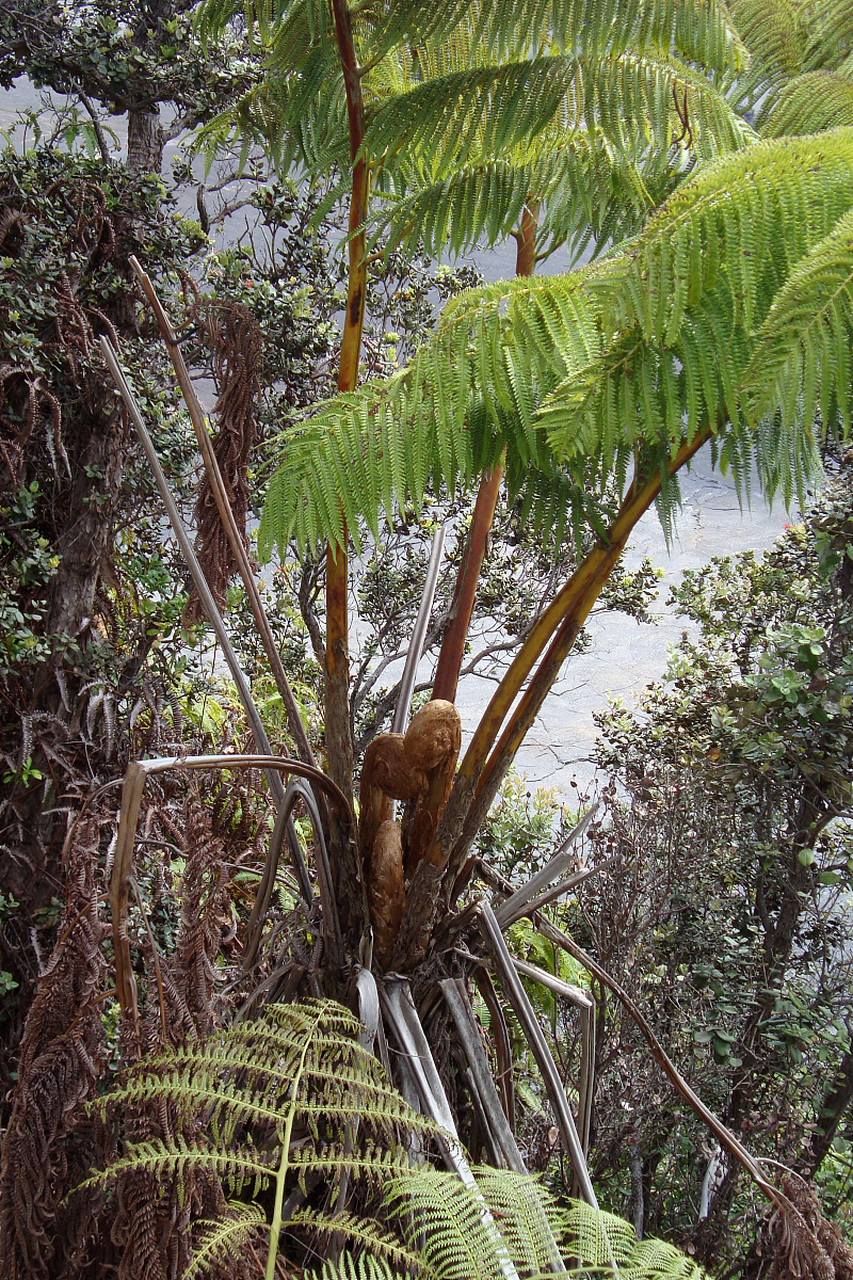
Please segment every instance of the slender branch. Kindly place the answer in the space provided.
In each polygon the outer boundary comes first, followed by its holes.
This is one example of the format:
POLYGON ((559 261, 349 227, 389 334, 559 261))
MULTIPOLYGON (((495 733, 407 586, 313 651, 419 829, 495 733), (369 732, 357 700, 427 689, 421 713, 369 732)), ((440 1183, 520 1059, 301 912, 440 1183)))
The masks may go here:
POLYGON ((79 88, 76 93, 91 119, 93 128, 103 162, 107 167, 112 167, 114 163, 108 140, 95 108, 88 96, 79 88))
POLYGON ((135 257, 131 256, 130 263, 145 295, 155 313, 163 340, 168 350, 191 420, 220 518, 244 584, 255 624, 264 647, 276 685, 284 706, 290 732, 302 760, 312 766, 316 764, 299 709, 291 689, 261 601, 253 571, 231 509, 217 460, 212 448, 206 421, 179 346, 173 326, 155 291, 152 283, 135 257))

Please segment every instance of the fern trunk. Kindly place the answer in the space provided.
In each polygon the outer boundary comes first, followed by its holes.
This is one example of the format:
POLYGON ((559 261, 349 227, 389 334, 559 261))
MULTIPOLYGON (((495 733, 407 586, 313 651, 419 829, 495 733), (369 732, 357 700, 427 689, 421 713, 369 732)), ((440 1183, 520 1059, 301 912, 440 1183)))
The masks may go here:
MULTIPOLYGON (((339 366, 338 391, 351 391, 356 387, 365 310, 366 280, 365 232, 369 177, 367 159, 360 153, 364 137, 364 110, 360 74, 355 51, 349 8, 345 0, 333 0, 332 5, 339 53, 345 84, 351 157, 353 165, 349 220, 349 262, 347 300, 339 366)), ((348 574, 347 535, 345 526, 341 544, 327 547, 326 576, 325 724, 328 773, 352 804, 353 748, 350 720, 349 689, 348 574)))
MULTIPOLYGON (((661 492, 662 477, 659 473, 643 483, 635 480, 606 539, 598 542, 536 624, 505 675, 482 718, 460 766, 432 846, 413 879, 392 960, 393 967, 410 968, 422 961, 431 936, 442 886, 446 901, 454 897, 453 884, 472 842, 516 754, 620 556, 633 529, 661 492), (548 645, 547 651, 500 738, 499 733, 518 695, 548 645)), ((679 450, 669 465, 673 476, 711 436, 707 428, 679 450)))
MULTIPOLYGON (((492 526, 504 470, 504 459, 500 460, 481 480, 475 507, 455 588, 449 625, 442 642, 433 685, 433 698, 454 701, 481 570, 486 551, 488 536, 492 526)), ((536 261, 535 246, 538 223, 538 202, 531 201, 524 207, 520 227, 517 233, 516 277, 533 275, 536 261)))

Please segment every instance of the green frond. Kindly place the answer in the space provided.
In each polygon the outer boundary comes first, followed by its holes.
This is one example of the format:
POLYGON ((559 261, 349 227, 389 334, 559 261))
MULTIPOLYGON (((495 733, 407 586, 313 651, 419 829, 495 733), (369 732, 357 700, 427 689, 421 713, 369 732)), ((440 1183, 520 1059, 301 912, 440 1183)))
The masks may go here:
MULTIPOLYGON (((626 1280, 707 1280, 707 1274, 698 1264, 671 1245, 658 1240, 650 1239, 638 1243, 620 1270, 620 1275, 626 1280)), ((609 1274, 603 1270, 601 1274, 609 1274)))
POLYGON ((107 1168, 93 1173, 77 1190, 118 1182, 130 1175, 145 1174, 153 1203, 177 1193, 200 1172, 219 1179, 228 1193, 241 1199, 224 1205, 221 1218, 194 1223, 194 1247, 187 1277, 224 1273, 249 1245, 267 1255, 267 1275, 273 1275, 282 1230, 303 1242, 327 1239, 342 1256, 338 1264, 326 1263, 316 1280, 383 1280, 405 1272, 423 1280, 501 1280, 538 1275, 562 1265, 555 1249, 558 1236, 588 1272, 617 1260, 628 1280, 700 1277, 675 1251, 651 1241, 638 1248, 628 1225, 585 1206, 560 1209, 535 1179, 486 1168, 467 1178, 410 1162, 413 1141, 425 1152, 440 1132, 431 1122, 411 1111, 383 1078, 381 1065, 356 1042, 359 1024, 350 1011, 330 1001, 309 1001, 302 1005, 269 1006, 259 1021, 242 1023, 174 1053, 160 1053, 130 1069, 125 1085, 95 1104, 112 1117, 117 1135, 126 1126, 124 1149, 107 1168), (367 1198, 376 1217, 331 1208, 345 1187, 356 1188, 356 1204, 367 1198), (134 1136, 161 1122, 165 1114, 164 1136, 150 1141, 134 1136), (298 1203, 282 1221, 284 1197, 299 1190, 298 1203), (271 1220, 262 1207, 274 1199, 271 1220))
MULTIPOLYGON (((762 130, 767 133, 781 134, 785 129, 781 122, 788 108, 783 105, 791 95, 790 79, 811 72, 837 72, 843 77, 851 77, 848 61, 853 53, 853 12, 846 0, 730 0, 732 15, 753 57, 749 73, 739 79, 736 92, 744 109, 760 107, 760 113, 765 121, 777 113, 777 100, 781 98, 780 115, 775 128, 762 130)), ((822 127, 834 127, 845 122, 846 117, 830 106, 821 122, 820 101, 813 102, 810 115, 805 99, 800 94, 799 111, 794 113, 792 132, 813 132, 822 127)), ((830 82, 816 80, 811 83, 818 94, 824 90, 834 96, 830 82)))
POLYGON ((809 42, 804 61, 808 69, 824 68, 835 69, 853 52, 853 11, 846 0, 814 0, 807 7, 809 42))
MULTIPOLYGON (((582 56, 548 56, 509 64, 469 66, 415 84, 408 92, 384 98, 369 115, 363 150, 378 159, 380 180, 384 168, 399 172, 404 182, 428 185, 453 176, 462 164, 473 168, 511 158, 518 164, 540 163, 577 130, 602 138, 615 151, 637 162, 666 153, 679 137, 686 144, 685 113, 689 122, 690 145, 699 158, 708 158, 743 146, 755 136, 705 75, 664 51, 627 51, 615 54, 597 52, 582 56)), ((531 189, 544 195, 541 185, 531 189)))
POLYGON ((851 363, 851 340, 853 336, 853 210, 838 220, 836 226, 796 266, 777 295, 757 334, 755 347, 741 382, 750 401, 750 416, 757 420, 778 404, 789 427, 799 417, 813 421, 819 408, 822 421, 829 422, 836 410, 846 430, 850 431, 851 363))
MULTIPOLYGON (((620 458, 641 444, 667 455, 708 425, 732 443, 721 447, 721 460, 743 462, 743 442, 748 439, 768 491, 801 489, 815 461, 814 416, 816 388, 820 374, 820 408, 830 405, 850 364, 836 353, 849 339, 839 302, 833 294, 790 363, 777 366, 779 376, 761 406, 769 414, 781 407, 785 442, 760 432, 745 434, 746 420, 755 420, 744 380, 755 344, 752 328, 763 324, 787 279, 791 292, 781 295, 779 316, 792 317, 783 299, 808 286, 816 291, 806 306, 817 305, 821 290, 846 289, 842 234, 819 248, 813 268, 791 275, 853 205, 853 131, 846 129, 812 138, 790 139, 758 144, 742 155, 716 162, 682 185, 649 222, 632 251, 630 269, 606 316, 601 355, 566 376, 543 401, 536 420, 548 430, 551 445, 571 470, 576 460, 598 457, 604 474, 618 467, 620 458), (831 262, 839 274, 831 279, 831 262)), ((767 341, 796 341, 789 327, 786 340, 774 328, 767 341)))
POLYGON ((499 1224, 511 1257, 523 1275, 532 1275, 550 1272, 554 1266, 553 1241, 562 1223, 562 1215, 554 1199, 538 1179, 482 1166, 475 1171, 477 1184, 491 1212, 499 1224))
POLYGON ((193 1117, 203 1116, 212 1141, 222 1144, 219 1151, 206 1138, 177 1136, 168 1143, 132 1142, 106 1172, 92 1174, 92 1181, 107 1179, 134 1168, 178 1172, 187 1165, 207 1165, 238 1183, 249 1178, 265 1178, 275 1174, 275 1158, 258 1147, 235 1140, 245 1129, 282 1138, 294 1108, 310 1133, 326 1132, 328 1164, 344 1167, 346 1162, 332 1135, 347 1135, 354 1120, 364 1120, 386 1143, 374 1152, 354 1151, 351 1158, 352 1168, 367 1174, 374 1163, 378 1177, 400 1163, 396 1136, 401 1128, 432 1133, 430 1122, 417 1119, 385 1079, 377 1061, 356 1042, 360 1023, 334 1002, 312 1002, 301 1005, 269 1006, 262 1021, 240 1024, 185 1049, 150 1057, 128 1072, 122 1083, 91 1106, 103 1114, 138 1114, 154 1103, 171 1106, 192 1127, 193 1117), (295 1095, 294 1080, 302 1082, 295 1095))
POLYGON ((139 1141, 129 1144, 125 1154, 117 1158, 102 1172, 93 1173, 78 1186, 77 1190, 105 1186, 127 1175, 144 1173, 166 1184, 173 1180, 182 1181, 191 1170, 198 1170, 214 1173, 228 1183, 233 1194, 247 1186, 264 1187, 276 1176, 270 1158, 262 1159, 260 1154, 242 1150, 219 1150, 202 1141, 188 1142, 178 1135, 167 1141, 139 1141))
POLYGON ((327 1261, 320 1272, 315 1273, 316 1280, 399 1280, 399 1273, 388 1260, 368 1253, 362 1253, 356 1257, 345 1253, 337 1263, 327 1261))
MULTIPOLYGON (((362 58, 371 68, 363 83, 369 108, 365 150, 383 166, 416 155, 425 182, 447 178, 461 161, 480 166, 499 159, 551 123, 570 128, 606 121, 605 132, 617 142, 627 129, 648 148, 666 146, 679 130, 672 95, 677 86, 685 93, 701 156, 738 143, 739 123, 701 74, 688 69, 691 62, 718 74, 742 66, 745 54, 722 0, 582 0, 527 0, 523 3, 472 4, 457 0, 426 6, 403 0, 379 10, 367 5, 354 13, 354 30, 362 58)), ((246 24, 248 37, 267 58, 265 79, 204 132, 209 147, 236 133, 262 143, 281 168, 297 161, 316 175, 348 162, 342 79, 325 7, 310 0, 251 0, 238 10, 221 0, 204 0, 196 22, 203 35, 216 35, 237 13, 246 24)))
POLYGON ((191 1259, 183 1274, 183 1280, 195 1280, 217 1270, 223 1272, 239 1258, 248 1245, 258 1246, 266 1234, 267 1223, 264 1214, 257 1205, 235 1201, 228 1204, 228 1216, 216 1221, 203 1220, 198 1225, 201 1233, 193 1248, 191 1259))
MULTIPOLYGON (((392 1275, 396 1278, 411 1272, 421 1280, 426 1280, 430 1273, 424 1266, 424 1260, 419 1249, 396 1233, 387 1229, 372 1219, 345 1211, 332 1216, 305 1206, 294 1211, 290 1224, 306 1229, 313 1237, 345 1239, 350 1249, 362 1251, 361 1257, 373 1257, 380 1265, 378 1271, 368 1266, 366 1274, 385 1274, 382 1267, 394 1267, 392 1275)), ((320 1275, 333 1277, 342 1273, 330 1267, 324 1269, 320 1275)), ((411 1165, 400 1175, 405 1178, 411 1170, 411 1165)), ((345 1268, 343 1274, 350 1274, 349 1269, 345 1268)))
POLYGON ((805 41, 798 13, 800 6, 796 0, 728 0, 731 15, 752 57, 751 73, 764 79, 792 74, 801 68, 805 50, 805 41))
POLYGON ((503 282, 463 295, 448 304, 431 339, 417 351, 409 366, 385 382, 364 384, 358 391, 327 402, 312 419, 282 437, 283 462, 269 484, 259 535, 259 550, 265 556, 275 547, 283 556, 292 538, 301 547, 328 540, 339 544, 345 521, 355 539, 360 515, 376 537, 381 514, 392 520, 397 506, 418 512, 428 483, 459 491, 475 481, 483 469, 494 464, 505 447, 529 461, 532 444, 530 413, 559 370, 586 363, 599 338, 593 313, 600 304, 593 284, 586 294, 583 285, 612 279, 615 267, 609 260, 575 273, 568 288, 561 290, 548 278, 503 282), (471 429, 474 416, 480 429, 471 429))
POLYGON ((493 4, 470 5, 463 0, 445 0, 427 6, 409 0, 400 0, 385 7, 382 24, 377 24, 372 35, 378 49, 389 49, 398 44, 440 43, 451 37, 459 25, 471 24, 473 42, 493 49, 496 60, 524 50, 536 56, 553 43, 560 51, 608 48, 615 52, 632 47, 677 47, 688 58, 720 71, 740 69, 749 58, 725 6, 717 0, 616 0, 498 0, 493 4))
POLYGON ((762 112, 756 123, 759 131, 766 137, 814 133, 842 126, 853 126, 853 80, 833 72, 820 70, 805 73, 786 83, 777 97, 769 103, 767 110, 762 112))
MULTIPOLYGON (((643 455, 644 465, 665 468, 683 441, 709 429, 720 432, 720 459, 740 476, 752 449, 768 489, 800 487, 814 457, 810 391, 820 376, 821 408, 829 408, 839 396, 846 422, 846 394, 835 389, 847 366, 836 352, 850 337, 840 326, 841 294, 812 332, 823 334, 819 346, 803 346, 802 369, 784 366, 774 392, 789 437, 785 451, 770 452, 770 437, 744 429, 755 416, 744 404, 744 376, 760 330, 790 275, 853 208, 853 128, 818 135, 762 141, 699 169, 652 215, 642 233, 611 256, 566 276, 499 283, 457 298, 446 307, 433 335, 395 377, 331 401, 285 440, 286 460, 272 480, 261 526, 261 549, 341 539, 344 518, 352 530, 361 515, 374 532, 383 513, 391 520, 396 505, 418 511, 427 482, 463 489, 506 448, 508 477, 536 469, 545 479, 525 487, 522 479, 513 496, 562 492, 568 504, 561 524, 552 506, 551 523, 561 528, 580 520, 577 490, 600 496, 609 480, 624 483, 634 456, 643 455), (536 435, 543 428, 562 471, 542 451, 536 435)), ((806 274, 790 287, 823 286, 828 258, 819 255, 806 274)), ((823 255, 841 248, 841 240, 827 243, 823 255)))
POLYGON ((638 1242, 632 1227, 621 1219, 601 1211, 592 1210, 587 1204, 575 1201, 561 1216, 562 1233, 560 1237, 564 1252, 576 1258, 585 1276, 613 1275, 613 1262, 617 1264, 619 1276, 627 1280, 707 1280, 707 1276, 701 1267, 672 1246, 656 1239, 648 1239, 638 1242))
POLYGON ((399 152, 422 155, 436 177, 474 149, 478 156, 494 156, 509 150, 523 139, 534 135, 552 120, 569 93, 578 72, 577 60, 570 57, 544 57, 500 65, 486 65, 452 72, 420 84, 382 104, 367 117, 365 151, 385 164, 399 152))
POLYGON ((471 1194, 471 1189, 456 1174, 425 1168, 411 1171, 407 1176, 389 1183, 385 1192, 386 1205, 401 1224, 412 1249, 420 1247, 422 1263, 426 1275, 441 1280, 468 1280, 475 1275, 480 1280, 505 1280, 500 1257, 494 1247, 494 1228, 490 1231, 483 1212, 485 1201, 471 1194))
POLYGON ((401 244, 410 252, 420 251, 437 258, 444 253, 459 254, 474 245, 485 243, 490 246, 507 237, 517 225, 531 192, 541 189, 537 180, 541 177, 532 166, 501 159, 480 164, 459 166, 451 175, 418 188, 401 198, 389 197, 387 214, 377 216, 370 247, 384 242, 388 253, 401 244))
POLYGON ((668 346, 675 340, 687 310, 717 286, 729 291, 733 309, 732 325, 742 321, 751 328, 753 316, 764 300, 768 271, 773 279, 800 259, 849 207, 853 169, 853 130, 843 128, 816 138, 782 139, 757 143, 746 152, 714 162, 681 185, 649 221, 635 247, 633 266, 614 319, 639 324, 644 338, 668 346))

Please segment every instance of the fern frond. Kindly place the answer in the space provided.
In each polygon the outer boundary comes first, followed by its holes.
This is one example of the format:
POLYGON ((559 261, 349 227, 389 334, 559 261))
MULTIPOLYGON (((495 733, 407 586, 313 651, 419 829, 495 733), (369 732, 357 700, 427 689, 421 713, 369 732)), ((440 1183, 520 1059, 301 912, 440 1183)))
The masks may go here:
POLYGON ((814 133, 842 126, 853 126, 853 80, 831 71, 820 70, 807 72, 787 82, 777 97, 769 100, 767 108, 757 117, 756 126, 765 137, 814 133))
POLYGON ((93 1173, 78 1185, 77 1190, 85 1190, 114 1183, 127 1175, 146 1174, 158 1180, 184 1180, 193 1169, 213 1173, 227 1182, 234 1194, 249 1185, 261 1188, 276 1176, 270 1160, 244 1150, 231 1151, 214 1149, 204 1140, 189 1142, 180 1137, 175 1137, 166 1142, 158 1140, 146 1141, 142 1140, 129 1144, 125 1154, 113 1160, 106 1170, 93 1173))
POLYGON ((325 1265, 321 1280, 377 1280, 406 1272, 424 1280, 510 1280, 560 1268, 555 1242, 558 1232, 587 1271, 617 1260, 628 1280, 699 1277, 676 1252, 651 1241, 638 1250, 630 1226, 584 1205, 560 1210, 535 1179, 485 1168, 467 1179, 410 1162, 409 1147, 414 1138, 422 1149, 441 1131, 408 1108, 383 1080, 381 1066, 354 1039, 360 1025, 348 1010, 330 1001, 312 1001, 302 1005, 269 1006, 258 1023, 242 1023, 176 1053, 164 1053, 131 1069, 124 1087, 97 1104, 117 1124, 126 1119, 129 1133, 122 1153, 106 1169, 94 1172, 77 1190, 143 1177, 147 1196, 155 1200, 170 1189, 196 1186, 198 1174, 217 1179, 242 1200, 223 1205, 221 1217, 195 1223, 197 1238, 187 1276, 195 1278, 225 1271, 249 1244, 267 1250, 267 1275, 273 1275, 281 1230, 315 1245, 319 1237, 346 1249, 339 1266, 325 1265), (321 1208, 337 1201, 339 1188, 358 1183, 377 1216, 321 1208), (282 1212, 286 1188, 301 1193, 284 1222, 282 1212), (260 1207, 273 1183, 275 1195, 271 1221, 260 1207), (163 1133, 154 1139, 141 1136, 153 1122, 163 1133))
POLYGON ((426 1275, 440 1280, 469 1280, 474 1275, 480 1280, 503 1280, 501 1260, 494 1247, 493 1236, 484 1220, 483 1204, 454 1173, 425 1169, 414 1170, 404 1178, 390 1183, 386 1189, 386 1204, 402 1226, 413 1250, 419 1246, 426 1275))
POLYGON ((498 0, 492 4, 471 5, 463 0, 447 0, 427 6, 402 0, 385 7, 384 22, 376 27, 372 36, 379 49, 388 49, 398 44, 442 43, 463 23, 471 23, 474 40, 491 48, 496 58, 505 58, 522 49, 536 56, 553 43, 562 53, 573 46, 581 51, 606 47, 617 53, 628 48, 675 47, 683 51, 686 57, 719 71, 740 69, 749 57, 724 5, 717 0, 637 0, 632 5, 624 0, 498 0))
POLYGON ((183 1274, 183 1280, 196 1280, 216 1270, 225 1271, 229 1264, 235 1262, 248 1245, 260 1243, 267 1226, 265 1217, 259 1206, 235 1201, 228 1204, 229 1216, 217 1221, 204 1220, 198 1223, 200 1235, 194 1246, 191 1259, 183 1274))
MULTIPOLYGON (((852 208, 853 194, 853 131, 847 129, 812 137, 757 144, 744 157, 721 160, 687 181, 650 221, 632 253, 632 267, 607 319, 614 329, 600 356, 564 379, 544 400, 536 420, 547 428, 552 446, 568 465, 591 455, 600 459, 603 475, 640 442, 667 455, 707 423, 721 432, 721 459, 742 462, 750 447, 768 491, 800 492, 816 458, 813 414, 819 364, 821 407, 830 405, 850 363, 828 352, 850 343, 847 322, 837 303, 819 314, 819 323, 804 334, 803 364, 780 365, 771 396, 761 401, 765 411, 781 405, 783 439, 745 428, 755 417, 743 379, 754 348, 753 326, 762 324, 793 270, 852 208)), ((846 289, 843 236, 821 248, 813 269, 791 280, 791 298, 798 288, 846 289), (829 284, 834 253, 837 276, 829 284)))
POLYGON ((503 282, 458 297, 446 307, 433 337, 417 351, 410 365, 385 382, 364 384, 357 392, 328 401, 312 419, 283 437, 285 460, 270 482, 259 533, 261 555, 277 547, 282 555, 292 538, 302 547, 323 539, 340 541, 345 520, 354 539, 359 514, 376 537, 381 514, 392 520, 396 505, 418 512, 428 481, 454 491, 465 488, 498 459, 505 447, 529 463, 533 439, 530 412, 561 371, 587 362, 600 340, 595 313, 602 303, 593 280, 604 293, 621 264, 608 260, 574 273, 561 288, 550 278, 503 282))
POLYGON ((399 1280, 399 1273, 388 1260, 368 1253, 363 1253, 355 1257, 350 1254, 344 1254, 337 1263, 326 1261, 321 1271, 315 1274, 316 1280, 399 1280))
MULTIPOLYGON (((362 1256, 373 1256, 377 1261, 394 1268, 393 1276, 397 1277, 411 1270, 420 1279, 426 1280, 430 1273, 425 1269, 423 1256, 418 1248, 369 1217, 344 1211, 332 1216, 305 1206, 295 1211, 290 1220, 293 1225, 306 1229, 312 1236, 345 1238, 351 1248, 365 1251, 362 1256)), ((410 1165, 401 1176, 405 1178, 410 1170, 410 1165)))
MULTIPOLYGON (((671 1245, 660 1240, 648 1239, 635 1245, 624 1266, 620 1267, 620 1274, 626 1280, 708 1280, 707 1274, 698 1264, 671 1245)), ((607 1274, 602 1268, 602 1274, 607 1274)))
POLYGON ((841 218, 829 234, 798 263, 777 295, 756 336, 757 342, 741 382, 750 400, 750 416, 755 419, 765 416, 771 406, 780 405, 785 422, 790 426, 799 415, 806 421, 813 420, 819 407, 823 422, 829 421, 835 403, 845 429, 850 431, 851 361, 850 343, 853 336, 853 210, 841 218))
MULTIPOLYGON (((743 379, 760 328, 793 270, 853 207, 853 129, 838 129, 818 136, 763 141, 710 164, 685 181, 650 219, 640 236, 609 258, 563 277, 503 283, 460 296, 447 306, 433 336, 394 378, 332 401, 288 439, 288 457, 271 484, 261 528, 262 548, 342 536, 342 515, 352 527, 360 513, 375 532, 382 511, 391 519, 394 503, 418 511, 428 479, 462 489, 506 447, 508 474, 519 475, 532 465, 557 478, 535 438, 542 427, 570 483, 601 494, 608 479, 622 481, 638 448, 664 468, 683 440, 710 426, 722 432, 721 460, 739 468, 744 459, 743 379)), ((791 471, 786 478, 759 433, 748 437, 768 485, 796 483, 808 473, 814 445, 798 374, 773 392, 785 409, 791 471)), ((820 358, 823 405, 834 395, 845 362, 820 358)), ((826 345, 849 342, 838 303, 826 311, 826 345)), ((823 278, 823 257, 792 289, 823 278)))
POLYGON ((534 1275, 551 1271, 554 1264, 554 1238, 562 1223, 562 1215, 554 1199, 539 1181, 530 1177, 480 1166, 476 1171, 477 1184, 505 1239, 511 1256, 523 1275, 534 1275))
POLYGON ((729 0, 731 15, 752 57, 752 75, 764 79, 790 75, 801 68, 805 50, 805 38, 799 17, 800 6, 796 0, 729 0))
POLYGON ((809 44, 803 61, 808 69, 823 68, 836 69, 853 51, 853 12, 845 0, 815 0, 807 9, 809 28, 809 44))
POLYGON ((483 240, 492 245, 516 228, 525 203, 532 195, 539 203, 546 244, 574 240, 589 226, 597 238, 637 229, 637 218, 668 192, 661 185, 675 180, 684 113, 690 120, 692 154, 705 159, 745 146, 755 135, 704 76, 664 54, 640 56, 630 53, 615 59, 542 58, 538 63, 460 72, 421 84, 407 94, 383 103, 368 127, 365 149, 381 157, 377 177, 379 216, 374 226, 373 245, 387 233, 391 244, 438 254, 447 247, 455 254, 483 240), (539 76, 549 91, 537 97, 539 76), (433 135, 442 139, 440 146, 429 145, 433 135))

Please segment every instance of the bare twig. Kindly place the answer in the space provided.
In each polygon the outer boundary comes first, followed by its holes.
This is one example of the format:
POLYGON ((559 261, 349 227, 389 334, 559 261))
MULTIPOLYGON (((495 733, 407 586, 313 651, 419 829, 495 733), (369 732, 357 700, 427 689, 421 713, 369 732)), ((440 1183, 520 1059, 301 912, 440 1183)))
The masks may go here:
POLYGON ((764 1175, 757 1161, 703 1102, 682 1077, 664 1049, 644 1015, 628 994, 615 979, 558 927, 540 918, 536 921, 537 927, 544 937, 560 946, 582 964, 592 976, 615 995, 637 1025, 647 1042, 655 1060, 677 1091, 707 1126, 726 1150, 745 1170, 770 1201, 786 1214, 791 1214, 799 1220, 803 1221, 796 1207, 764 1175))

